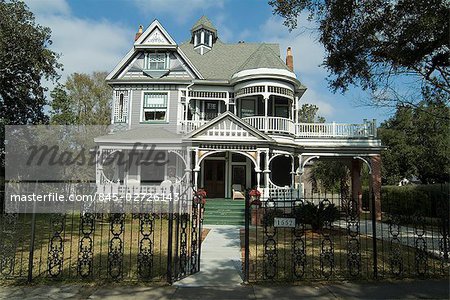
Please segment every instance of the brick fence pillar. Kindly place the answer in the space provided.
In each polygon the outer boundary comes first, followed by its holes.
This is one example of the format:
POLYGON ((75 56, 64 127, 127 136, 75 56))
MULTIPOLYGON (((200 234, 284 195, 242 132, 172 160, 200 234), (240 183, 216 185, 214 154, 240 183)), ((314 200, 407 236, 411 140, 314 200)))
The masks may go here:
POLYGON ((375 211, 376 219, 377 221, 381 221, 381 158, 380 154, 375 156, 371 157, 372 172, 371 177, 374 200, 373 198, 372 201, 375 201, 375 211))
POLYGON ((351 176, 352 190, 352 194, 353 200, 357 202, 358 204, 358 211, 362 213, 362 198, 361 177, 361 161, 357 159, 353 159, 352 161, 351 176))

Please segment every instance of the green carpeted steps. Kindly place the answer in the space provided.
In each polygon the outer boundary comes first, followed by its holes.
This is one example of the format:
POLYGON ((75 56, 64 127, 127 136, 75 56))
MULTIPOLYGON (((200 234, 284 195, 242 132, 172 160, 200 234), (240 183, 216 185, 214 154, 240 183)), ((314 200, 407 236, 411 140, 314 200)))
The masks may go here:
POLYGON ((244 200, 213 199, 207 199, 205 206, 204 218, 203 219, 203 224, 220 225, 244 225, 244 220, 245 204, 244 200))

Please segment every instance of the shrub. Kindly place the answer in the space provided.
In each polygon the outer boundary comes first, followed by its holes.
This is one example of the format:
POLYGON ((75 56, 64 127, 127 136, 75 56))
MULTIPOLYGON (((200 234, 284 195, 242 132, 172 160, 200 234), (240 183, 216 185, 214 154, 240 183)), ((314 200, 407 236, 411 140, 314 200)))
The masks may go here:
MULTIPOLYGON (((381 193, 381 208, 383 212, 405 216, 421 215, 425 217, 435 217, 440 215, 441 203, 448 205, 448 184, 444 185, 436 184, 431 184, 429 185, 418 185, 396 186, 382 186, 381 193)), ((368 187, 364 187, 362 196, 363 204, 363 208, 370 209, 369 196, 369 191, 368 187)))
POLYGON ((271 208, 266 208, 264 212, 263 221, 263 225, 269 227, 274 225, 274 218, 277 217, 283 217, 284 215, 284 214, 283 210, 279 209, 271 208))
POLYGON ((324 202, 321 202, 317 205, 308 201, 302 205, 295 208, 295 212, 296 222, 298 222, 306 224, 310 224, 313 230, 321 230, 326 221, 333 222, 339 219, 339 211, 334 204, 324 205, 324 202))

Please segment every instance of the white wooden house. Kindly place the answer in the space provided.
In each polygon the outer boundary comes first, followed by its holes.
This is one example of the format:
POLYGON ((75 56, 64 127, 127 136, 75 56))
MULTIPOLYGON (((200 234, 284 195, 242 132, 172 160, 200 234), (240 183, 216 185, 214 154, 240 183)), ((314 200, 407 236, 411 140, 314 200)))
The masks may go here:
POLYGON ((137 186, 142 189, 159 184, 164 180, 185 178, 191 174, 195 185, 207 189, 208 197, 230 198, 235 187, 240 184, 241 189, 256 187, 262 191, 265 197, 293 188, 299 190, 303 168, 308 161, 315 158, 338 157, 351 161, 357 174, 363 160, 369 164, 378 158, 382 147, 377 137, 375 121, 364 120, 359 124, 328 123, 320 124, 298 123, 297 111, 302 106, 302 97, 306 90, 293 71, 293 60, 290 47, 287 49, 285 62, 281 57, 279 45, 268 43, 223 43, 220 38, 220 33, 206 17, 201 17, 191 29, 189 40, 181 44, 177 43, 156 19, 145 31, 141 26, 131 49, 108 76, 107 81, 113 89, 112 134, 95 139, 102 157, 97 166, 97 184, 100 189, 106 186, 125 187, 137 186), (150 160, 165 162, 158 164, 121 164, 110 172, 101 164, 113 153, 119 153, 133 162, 146 161, 145 155, 152 153, 150 160), (155 159, 159 152, 164 153, 155 159))

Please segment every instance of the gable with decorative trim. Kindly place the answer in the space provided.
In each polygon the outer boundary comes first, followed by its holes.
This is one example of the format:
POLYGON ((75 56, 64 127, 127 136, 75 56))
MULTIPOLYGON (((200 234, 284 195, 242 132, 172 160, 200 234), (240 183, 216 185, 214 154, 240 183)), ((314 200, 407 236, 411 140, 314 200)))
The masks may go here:
POLYGON ((241 120, 231 112, 227 111, 208 123, 189 134, 187 138, 191 140, 219 140, 228 141, 251 142, 273 142, 274 140, 265 134, 259 131, 241 120))

